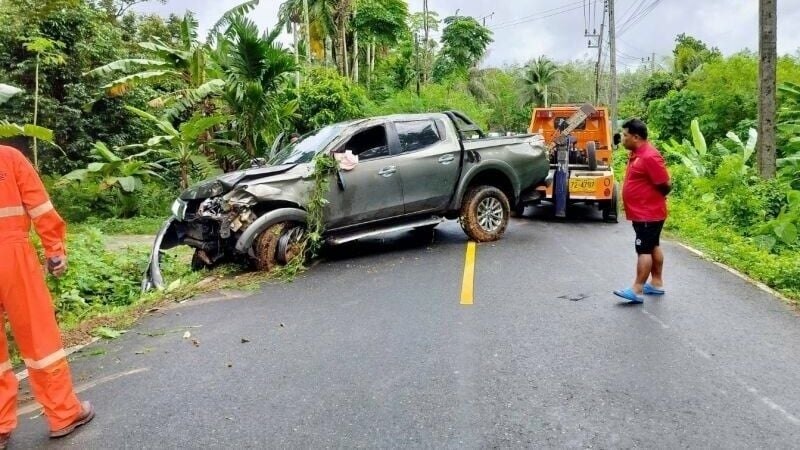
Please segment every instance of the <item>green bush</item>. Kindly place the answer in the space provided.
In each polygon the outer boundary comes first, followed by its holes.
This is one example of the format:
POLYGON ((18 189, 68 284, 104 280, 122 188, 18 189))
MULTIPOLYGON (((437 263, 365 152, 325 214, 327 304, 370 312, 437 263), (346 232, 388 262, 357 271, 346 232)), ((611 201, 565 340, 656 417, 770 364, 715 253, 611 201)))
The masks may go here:
POLYGON ((648 111, 649 125, 659 131, 660 137, 665 140, 672 139, 679 140, 691 138, 687 125, 692 119, 701 115, 701 109, 702 97, 697 93, 687 90, 669 92, 665 98, 653 101, 649 104, 648 111))
POLYGON ((61 216, 69 223, 81 223, 91 219, 128 218, 139 216, 150 217, 164 217, 170 214, 169 210, 171 203, 179 193, 177 188, 171 187, 156 183, 147 183, 140 189, 132 193, 126 193, 117 187, 102 189, 98 183, 92 182, 77 182, 55 187, 54 179, 46 177, 44 181, 55 207, 61 216))
POLYGON ((364 89, 338 74, 334 69, 320 67, 316 67, 309 70, 300 88, 300 97, 298 115, 299 119, 295 125, 299 131, 306 132, 330 124, 364 116, 369 102, 364 89))
MULTIPOLYGON (((58 317, 61 323, 75 323, 90 313, 102 312, 115 308, 131 305, 141 297, 140 283, 148 261, 148 251, 146 247, 130 247, 123 250, 114 252, 106 250, 103 235, 97 229, 86 228, 68 236, 67 248, 69 260, 69 271, 61 278, 48 277, 48 284, 54 300, 58 317)), ((174 280, 188 273, 188 266, 184 263, 175 263, 175 257, 167 253, 162 263, 162 269, 168 279, 174 280)))
POLYGON ((370 111, 370 115, 385 115, 403 113, 415 113, 438 112, 449 110, 458 110, 464 113, 485 130, 487 128, 490 111, 483 107, 468 91, 464 82, 454 82, 446 85, 438 84, 427 85, 421 89, 421 95, 417 96, 415 92, 407 90, 397 92, 381 104, 376 106, 370 111))
POLYGON ((778 252, 771 252, 759 245, 757 238, 745 237, 728 225, 708 223, 705 215, 695 202, 674 199, 670 204, 670 218, 665 226, 667 230, 678 235, 690 244, 702 250, 714 259, 731 266, 758 280, 795 298, 800 298, 800 250, 785 248, 778 252))

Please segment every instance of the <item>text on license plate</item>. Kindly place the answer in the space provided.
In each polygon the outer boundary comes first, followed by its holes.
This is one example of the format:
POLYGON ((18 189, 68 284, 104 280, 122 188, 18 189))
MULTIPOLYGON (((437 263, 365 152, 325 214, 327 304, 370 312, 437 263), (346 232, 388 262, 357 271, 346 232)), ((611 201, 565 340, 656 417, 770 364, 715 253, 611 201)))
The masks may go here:
POLYGON ((569 180, 569 192, 595 193, 596 179, 588 179, 574 178, 569 180))

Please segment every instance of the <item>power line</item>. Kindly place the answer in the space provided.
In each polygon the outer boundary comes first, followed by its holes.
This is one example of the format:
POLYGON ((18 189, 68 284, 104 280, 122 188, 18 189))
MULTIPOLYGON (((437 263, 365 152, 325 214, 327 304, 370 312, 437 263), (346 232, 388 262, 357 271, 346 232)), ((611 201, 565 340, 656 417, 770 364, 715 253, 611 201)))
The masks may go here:
POLYGON ((494 27, 489 29, 494 31, 513 27, 517 25, 547 18, 574 11, 581 9, 581 2, 577 2, 577 6, 574 6, 570 8, 544 15, 522 19, 505 23, 506 24, 499 24, 494 27))
POLYGON ((662 0, 654 0, 646 9, 642 11, 639 16, 632 20, 627 24, 619 29, 618 35, 621 35, 629 30, 638 23, 651 12, 660 4, 662 0))
POLYGON ((502 21, 494 26, 496 27, 503 26, 517 21, 526 19, 531 18, 559 10, 569 7, 582 4, 583 0, 578 1, 550 9, 541 11, 530 15, 502 21))
POLYGON ((634 60, 639 60, 643 57, 637 56, 632 56, 623 52, 618 49, 617 50, 617 55, 623 57, 634 60))
POLYGON ((641 8, 644 4, 646 0, 642 0, 635 0, 626 10, 620 17, 620 22, 621 24, 627 21, 637 13, 641 8), (637 1, 638 1, 638 6, 637 6, 637 1), (627 13, 631 13, 630 15, 627 13))
POLYGON ((637 52, 638 53, 648 53, 631 44, 627 41, 622 39, 619 39, 621 42, 631 49, 637 52))

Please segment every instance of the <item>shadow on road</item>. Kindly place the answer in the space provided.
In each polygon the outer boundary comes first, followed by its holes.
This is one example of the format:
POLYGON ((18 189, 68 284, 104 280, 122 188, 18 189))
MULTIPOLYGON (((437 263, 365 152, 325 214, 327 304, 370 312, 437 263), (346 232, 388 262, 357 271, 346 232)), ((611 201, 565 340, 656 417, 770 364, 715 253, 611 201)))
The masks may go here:
POLYGON ((548 222, 561 223, 596 223, 610 225, 615 225, 612 223, 603 222, 602 213, 597 207, 593 205, 575 204, 568 207, 566 218, 558 218, 554 216, 554 207, 549 204, 528 206, 525 211, 524 219, 548 222))
POLYGON ((413 252, 428 248, 455 245, 462 245, 468 240, 458 227, 454 228, 447 222, 431 232, 419 230, 397 232, 373 238, 368 238, 336 246, 326 246, 321 250, 320 259, 328 261, 352 260, 377 255, 389 255, 408 251, 413 252))

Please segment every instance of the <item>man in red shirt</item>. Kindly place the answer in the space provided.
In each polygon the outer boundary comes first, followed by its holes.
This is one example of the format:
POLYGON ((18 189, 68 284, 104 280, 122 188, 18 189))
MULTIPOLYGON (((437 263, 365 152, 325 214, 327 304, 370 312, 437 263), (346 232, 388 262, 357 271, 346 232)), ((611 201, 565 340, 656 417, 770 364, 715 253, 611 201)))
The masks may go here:
POLYGON ((636 278, 632 287, 615 291, 614 294, 632 303, 643 303, 643 295, 664 295, 662 273, 664 256, 660 246, 660 235, 667 216, 667 208, 666 197, 671 190, 670 178, 663 157, 656 148, 652 146, 648 140, 648 131, 645 123, 638 119, 632 119, 623 124, 622 145, 631 152, 627 166, 622 195, 627 219, 632 221, 636 236, 635 247, 638 255, 637 272, 636 278))

